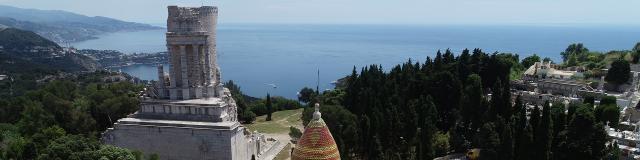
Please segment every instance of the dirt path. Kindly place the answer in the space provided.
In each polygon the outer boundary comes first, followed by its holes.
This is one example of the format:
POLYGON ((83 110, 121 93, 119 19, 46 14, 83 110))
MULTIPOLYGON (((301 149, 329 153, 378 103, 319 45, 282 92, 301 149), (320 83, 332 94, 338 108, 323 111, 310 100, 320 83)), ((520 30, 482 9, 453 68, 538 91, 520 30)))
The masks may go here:
POLYGON ((276 122, 277 123, 283 126, 287 127, 291 126, 288 121, 288 119, 294 116, 300 117, 297 120, 297 122, 301 122, 295 125, 292 125, 295 127, 301 130, 303 130, 304 126, 302 126, 301 119, 301 114, 303 113, 296 113, 291 115, 290 115, 281 119, 276 122))
MULTIPOLYGON (((284 126, 288 128, 292 123, 288 121, 288 119, 295 116, 300 117, 295 121, 301 123, 297 123, 294 125, 293 126, 301 130, 302 131, 304 127, 301 122, 301 114, 303 114, 299 112, 299 113, 292 114, 285 117, 276 121, 277 124, 280 125, 284 126)), ((282 141, 280 142, 284 145, 289 144, 294 145, 292 144, 291 143, 291 138, 288 134, 288 132, 284 133, 264 134, 267 135, 267 136, 276 138, 277 139, 282 141)), ((289 160, 290 160, 290 157, 286 159, 289 160)), ((290 151, 285 151, 288 152, 290 151)))

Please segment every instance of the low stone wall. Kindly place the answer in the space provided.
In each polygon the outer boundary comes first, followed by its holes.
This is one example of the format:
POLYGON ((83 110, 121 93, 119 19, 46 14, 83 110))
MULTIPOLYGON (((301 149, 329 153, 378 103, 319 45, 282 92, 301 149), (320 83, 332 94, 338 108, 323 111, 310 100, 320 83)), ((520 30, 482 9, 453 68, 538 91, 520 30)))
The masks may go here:
POLYGON ((250 154, 246 153, 247 141, 243 133, 245 128, 236 126, 229 129, 220 129, 204 128, 184 126, 164 126, 150 125, 128 124, 116 124, 114 128, 108 129, 103 135, 102 139, 103 143, 134 150, 140 151, 147 155, 152 154, 158 154, 161 160, 229 160, 250 159, 250 154))

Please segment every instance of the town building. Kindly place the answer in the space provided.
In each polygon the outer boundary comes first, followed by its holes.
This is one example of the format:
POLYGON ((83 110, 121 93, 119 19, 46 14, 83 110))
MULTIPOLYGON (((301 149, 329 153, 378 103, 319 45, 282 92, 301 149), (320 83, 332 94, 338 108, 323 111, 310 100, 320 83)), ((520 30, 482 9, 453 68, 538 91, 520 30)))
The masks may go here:
POLYGON ((554 64, 550 63, 552 62, 546 61, 548 62, 536 62, 526 70, 525 71, 524 76, 524 80, 544 79, 548 78, 561 79, 570 79, 573 77, 579 77, 583 76, 581 68, 575 68, 571 70, 565 70, 557 69, 558 67, 554 64))
POLYGON ((103 133, 101 140, 103 143, 140 151, 147 155, 156 154, 163 160, 232 160, 271 159, 285 146, 277 140, 258 133, 252 133, 239 123, 237 117, 237 106, 229 90, 220 83, 220 74, 216 60, 216 50, 215 33, 218 8, 213 6, 189 7, 168 6, 168 13, 166 38, 170 59, 170 70, 168 74, 164 73, 162 64, 158 68, 159 80, 152 86, 147 88, 146 94, 142 96, 139 110, 125 118, 118 120, 113 126, 103 133))

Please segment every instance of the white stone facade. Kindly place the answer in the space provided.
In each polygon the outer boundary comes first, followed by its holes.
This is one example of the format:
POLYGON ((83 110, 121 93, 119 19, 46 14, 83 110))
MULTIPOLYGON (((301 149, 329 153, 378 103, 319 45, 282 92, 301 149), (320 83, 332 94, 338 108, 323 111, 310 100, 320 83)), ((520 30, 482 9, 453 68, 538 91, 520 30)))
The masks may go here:
POLYGON ((182 99, 189 99, 213 97, 217 95, 216 88, 220 83, 219 70, 216 61, 216 37, 217 7, 209 6, 197 7, 185 7, 169 6, 168 9, 166 40, 167 49, 169 53, 169 61, 171 65, 169 77, 164 77, 164 73, 160 69, 159 79, 163 80, 158 89, 160 98, 168 98, 173 100, 182 99))
POLYGON ((141 97, 140 109, 126 118, 118 120, 113 127, 104 132, 101 139, 103 143, 140 151, 146 155, 157 154, 163 160, 229 160, 272 159, 283 147, 277 140, 265 138, 262 134, 248 132, 237 120, 237 106, 229 90, 220 85, 220 74, 216 63, 215 40, 215 30, 217 15, 217 8, 212 6, 194 7, 186 7, 168 6, 169 16, 167 22, 167 46, 170 58, 170 74, 164 73, 162 65, 158 67, 159 80, 149 87, 145 95, 141 97))

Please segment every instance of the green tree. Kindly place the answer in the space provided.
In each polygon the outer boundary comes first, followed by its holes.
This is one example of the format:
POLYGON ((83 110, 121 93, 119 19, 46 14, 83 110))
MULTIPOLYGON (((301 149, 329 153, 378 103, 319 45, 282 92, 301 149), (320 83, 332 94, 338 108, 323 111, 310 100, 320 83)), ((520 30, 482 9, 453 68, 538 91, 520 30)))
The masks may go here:
MULTIPOLYGON (((526 109, 524 105, 520 96, 519 95, 516 99, 516 104, 515 102, 514 108, 516 112, 514 112, 515 114, 513 117, 514 120, 512 121, 513 125, 514 134, 513 139, 514 137, 514 148, 515 158, 521 157, 519 155, 519 154, 523 154, 521 150, 523 148, 527 148, 530 143, 532 137, 531 136, 533 135, 528 135, 529 137, 528 139, 524 138, 525 130, 526 130, 528 126, 530 130, 530 125, 528 125, 527 120, 526 109)), ((530 134, 532 133, 527 133, 530 134)))
POLYGON ((144 153, 140 152, 142 151, 137 150, 133 150, 132 153, 135 159, 136 160, 144 160, 144 153))
POLYGON ((149 160, 159 160, 160 159, 158 154, 151 154, 148 159, 149 160))
POLYGON ((242 119, 243 123, 248 124, 249 124, 253 123, 256 119, 257 115, 252 111, 250 110, 245 110, 243 113, 242 119))
POLYGON ((314 94, 316 93, 313 89, 306 87, 304 87, 299 91, 298 100, 305 103, 308 103, 312 101, 312 99, 314 99, 316 95, 314 94))
POLYGON ((533 138, 532 129, 530 125, 527 125, 523 130, 522 134, 518 140, 519 147, 516 151, 515 158, 519 160, 533 160, 535 156, 533 151, 536 148, 533 148, 534 142, 533 143, 533 138))
POLYGON ((435 139, 433 144, 435 152, 435 154, 439 156, 443 156, 447 154, 448 153, 450 149, 449 138, 450 138, 448 133, 437 132, 434 138, 435 139))
POLYGON ((434 137, 436 133, 437 128, 435 124, 438 118, 437 115, 438 115, 437 110, 435 106, 432 102, 430 97, 420 97, 418 100, 414 101, 414 105, 417 105, 415 110, 419 112, 418 117, 418 127, 419 125, 418 134, 418 143, 419 141, 418 148, 418 159, 431 159, 435 158, 435 150, 433 147, 434 141, 434 137))
POLYGON ((499 134, 496 132, 495 127, 493 123, 487 123, 485 124, 484 124, 479 133, 477 141, 480 146, 482 150, 481 157, 479 158, 484 159, 498 159, 499 154, 500 143, 501 145, 499 134))
POLYGON ((50 127, 46 128, 35 134, 31 137, 32 141, 34 144, 37 150, 41 150, 47 147, 51 141, 57 139, 66 135, 66 133, 63 129, 55 125, 50 127))
POLYGON ((511 118, 512 112, 511 110, 512 108, 510 99, 511 95, 509 90, 508 83, 502 83, 502 81, 498 79, 495 83, 493 89, 492 87, 491 104, 492 104, 490 110, 490 119, 495 119, 497 115, 498 116, 502 117, 508 120, 512 119, 511 118))
POLYGON ((266 121, 271 121, 272 119, 272 114, 274 110, 273 109, 271 101, 271 98, 269 94, 267 94, 265 105, 267 109, 267 114, 266 121))
POLYGON ((302 136, 302 132, 300 131, 301 130, 295 127, 291 126, 288 128, 290 129, 289 136, 293 139, 298 139, 302 136))
POLYGON ((569 45, 565 50, 564 52, 561 52, 561 56, 562 56, 564 62, 568 61, 570 56, 572 55, 579 56, 582 54, 589 52, 589 50, 581 43, 574 44, 576 43, 569 45))
MULTIPOLYGON (((600 101, 600 105, 616 105, 617 103, 617 98, 614 96, 603 96, 600 101)), ((593 103, 592 104, 593 106, 593 103)))
POLYGON ((500 159, 513 159, 514 157, 514 138, 512 134, 512 130, 511 126, 505 123, 503 119, 500 116, 498 120, 496 123, 499 124, 495 127, 499 128, 500 133, 500 142, 501 142, 499 150, 499 155, 500 159))
POLYGON ((565 66, 569 67, 576 66, 577 66, 579 62, 578 61, 577 56, 574 52, 574 54, 570 54, 567 61, 566 60, 565 66))
POLYGON ((632 59, 632 63, 634 64, 638 64, 640 61, 640 50, 635 50, 637 51, 632 51, 631 53, 632 59))
POLYGON ((591 145, 592 153, 594 158, 601 159, 606 156, 607 152, 606 143, 610 142, 609 141, 609 137, 607 133, 604 129, 604 125, 601 123, 597 123, 596 125, 592 126, 593 134, 592 138, 590 142, 591 142, 590 147, 591 145))
POLYGON ((620 114, 618 107, 616 104, 601 104, 596 107, 594 111, 595 119, 599 122, 606 124, 614 128, 617 128, 619 122, 620 114))
MULTIPOLYGON (((462 100, 461 111, 461 115, 464 123, 463 125, 477 126, 481 126, 481 114, 477 114, 483 111, 482 104, 483 98, 482 85, 482 81, 480 76, 476 74, 472 74, 467 78, 464 89, 464 97, 462 100)), ((475 128, 477 127, 472 127, 475 128)))
POLYGON ((609 144, 608 148, 608 152, 605 158, 605 159, 616 160, 621 158, 621 151, 616 141, 613 141, 615 142, 609 144))
POLYGON ((534 54, 530 56, 523 59, 521 63, 523 67, 527 68, 533 65, 534 63, 542 61, 541 60, 541 59, 538 55, 534 54))
POLYGON ((38 102, 28 101, 24 104, 25 110, 21 113, 22 117, 17 125, 20 126, 21 132, 24 135, 30 136, 47 127, 52 125, 55 121, 53 115, 48 112, 44 110, 42 104, 38 102))
POLYGON ((537 159, 545 160, 550 159, 551 156, 550 149, 553 137, 553 125, 551 115, 551 107, 548 101, 543 105, 541 120, 537 128, 537 130, 534 137, 534 141, 536 144, 536 155, 537 159))
POLYGON ((632 61, 635 65, 636 64, 640 62, 640 42, 639 42, 633 47, 632 52, 632 61))
MULTIPOLYGON (((565 113, 565 105, 561 103, 553 103, 553 105, 551 108, 551 115, 553 123, 553 137, 557 136, 560 132, 565 130, 566 122, 567 117, 565 113)), ((553 147, 558 145, 558 142, 554 140, 554 141, 551 146, 553 147)))
POLYGON ((78 135, 69 135, 57 139, 51 142, 46 148, 42 150, 37 159, 41 160, 58 159, 97 159, 92 152, 99 148, 99 143, 94 140, 89 139, 78 135))
POLYGON ((567 127, 567 133, 566 156, 575 159, 599 159, 594 154, 592 148, 592 138, 594 134, 594 130, 595 120, 593 114, 591 110, 588 106, 579 106, 576 110, 570 122, 567 127))
POLYGON ((538 106, 534 106, 534 109, 531 111, 530 116, 530 120, 529 122, 532 127, 531 127, 534 134, 537 133, 538 125, 539 127, 540 117, 540 107, 538 106))
POLYGON ((2 137, 2 143, 3 145, 0 149, 0 150, 2 154, 0 158, 5 159, 26 159, 29 157, 28 148, 29 143, 32 143, 25 138, 21 136, 20 135, 20 134, 16 132, 5 132, 1 135, 2 137))
POLYGON ((95 151, 94 155, 95 153, 96 158, 105 158, 109 160, 135 160, 135 158, 134 154, 130 151, 126 149, 113 146, 109 145, 102 145, 99 150, 95 151))
POLYGON ((630 72, 630 63, 622 59, 618 59, 613 62, 607 73, 605 77, 605 81, 615 84, 621 84, 626 83, 629 79, 631 75, 630 72))

